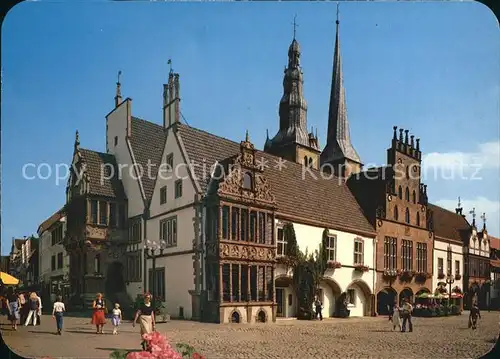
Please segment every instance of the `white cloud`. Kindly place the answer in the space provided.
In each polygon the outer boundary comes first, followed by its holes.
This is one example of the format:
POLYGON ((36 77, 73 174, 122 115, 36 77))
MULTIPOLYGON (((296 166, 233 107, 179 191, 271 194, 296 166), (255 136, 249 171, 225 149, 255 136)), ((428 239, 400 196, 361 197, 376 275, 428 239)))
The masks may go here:
POLYGON ((435 152, 430 153, 424 156, 423 160, 424 168, 434 167, 445 168, 451 168, 462 167, 460 168, 481 166, 483 168, 494 169, 500 167, 500 141, 495 141, 484 143, 478 145, 477 151, 473 152, 447 152, 443 153, 435 152))
MULTIPOLYGON (((467 219, 472 223, 472 216, 469 212, 475 207, 476 219, 476 223, 479 228, 482 228, 483 222, 481 218, 482 214, 485 213, 487 220, 487 229, 490 234, 496 237, 500 236, 500 201, 494 201, 481 196, 471 199, 461 199, 461 206, 463 209, 463 214, 467 215, 467 219)), ((458 199, 442 199, 435 202, 435 204, 454 212, 458 203, 458 199)))

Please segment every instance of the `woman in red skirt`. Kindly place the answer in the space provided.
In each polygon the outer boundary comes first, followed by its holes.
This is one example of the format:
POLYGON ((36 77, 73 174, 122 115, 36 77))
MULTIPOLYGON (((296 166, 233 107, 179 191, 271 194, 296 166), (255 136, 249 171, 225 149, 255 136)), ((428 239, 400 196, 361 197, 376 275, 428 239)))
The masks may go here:
POLYGON ((96 334, 103 334, 103 326, 106 322, 105 317, 105 303, 103 297, 101 293, 96 294, 96 299, 93 303, 93 307, 94 311, 92 317, 92 322, 90 322, 96 326, 96 334))

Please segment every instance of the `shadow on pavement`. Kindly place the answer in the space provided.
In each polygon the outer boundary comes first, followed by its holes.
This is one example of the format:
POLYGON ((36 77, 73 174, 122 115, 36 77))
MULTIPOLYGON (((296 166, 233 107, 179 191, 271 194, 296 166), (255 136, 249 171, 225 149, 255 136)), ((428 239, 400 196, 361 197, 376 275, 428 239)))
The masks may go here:
POLYGON ((500 335, 499 335, 496 340, 491 340, 492 343, 496 343, 495 344, 490 351, 481 357, 480 359, 492 359, 500 357, 500 335))
POLYGON ((28 331, 31 333, 49 334, 55 335, 57 334, 56 332, 48 331, 28 331))

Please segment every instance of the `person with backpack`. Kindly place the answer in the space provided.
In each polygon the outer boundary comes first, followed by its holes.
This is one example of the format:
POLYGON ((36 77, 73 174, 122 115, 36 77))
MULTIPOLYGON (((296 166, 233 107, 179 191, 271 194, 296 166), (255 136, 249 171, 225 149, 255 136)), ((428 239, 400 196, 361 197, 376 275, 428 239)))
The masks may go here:
POLYGON ((32 292, 29 297, 28 303, 27 303, 29 311, 25 322, 25 327, 26 325, 27 327, 30 322, 32 317, 33 317, 33 326, 36 326, 37 322, 37 319, 40 308, 40 302, 39 298, 35 292, 32 292))

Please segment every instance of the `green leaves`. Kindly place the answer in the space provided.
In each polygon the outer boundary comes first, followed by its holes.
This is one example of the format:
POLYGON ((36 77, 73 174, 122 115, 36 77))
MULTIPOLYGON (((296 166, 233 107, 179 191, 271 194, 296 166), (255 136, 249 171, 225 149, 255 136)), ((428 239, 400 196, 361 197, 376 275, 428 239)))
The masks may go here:
POLYGON ((195 352, 195 351, 194 347, 184 343, 177 343, 176 346, 177 351, 181 354, 183 358, 191 358, 195 352))
POLYGON ((125 359, 128 353, 128 351, 124 350, 115 350, 110 354, 109 359, 125 359))

